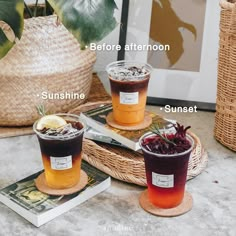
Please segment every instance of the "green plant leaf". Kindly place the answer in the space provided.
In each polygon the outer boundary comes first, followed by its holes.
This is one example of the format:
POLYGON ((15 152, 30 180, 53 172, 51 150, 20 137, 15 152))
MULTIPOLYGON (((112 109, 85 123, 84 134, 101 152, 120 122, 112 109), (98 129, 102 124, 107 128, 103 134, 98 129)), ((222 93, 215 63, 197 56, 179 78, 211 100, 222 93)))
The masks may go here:
POLYGON ((12 48, 17 38, 20 39, 22 34, 24 21, 23 15, 24 7, 24 1, 22 0, 0 0, 0 59, 6 55, 8 51, 12 48))
POLYGON ((93 42, 97 42, 103 39, 107 35, 115 28, 117 24, 116 20, 114 16, 114 11, 117 7, 114 0, 53 0, 48 0, 48 1, 64 25, 75 37, 79 42, 82 48, 83 48, 93 42))

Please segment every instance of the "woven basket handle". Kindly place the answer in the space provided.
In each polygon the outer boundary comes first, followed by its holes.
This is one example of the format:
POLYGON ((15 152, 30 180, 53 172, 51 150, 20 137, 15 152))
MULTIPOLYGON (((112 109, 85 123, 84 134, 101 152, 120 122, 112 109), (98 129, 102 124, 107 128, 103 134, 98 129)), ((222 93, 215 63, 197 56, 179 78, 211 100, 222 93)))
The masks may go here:
POLYGON ((0 27, 9 41, 13 43, 17 41, 18 39, 15 35, 15 34, 10 25, 9 25, 5 22, 4 21, 0 21, 0 27))
MULTIPOLYGON (((230 21, 230 25, 229 30, 230 32, 232 28, 233 28, 235 27, 231 27, 236 23, 236 4, 234 1, 233 5, 230 21)), ((233 31, 232 33, 234 33, 233 31)))
POLYGON ((227 28, 223 30, 223 31, 229 35, 235 34, 236 30, 236 0, 230 0, 232 1, 224 0, 220 0, 220 3, 221 11, 232 11, 229 14, 231 13, 230 18, 229 16, 228 21, 227 28))

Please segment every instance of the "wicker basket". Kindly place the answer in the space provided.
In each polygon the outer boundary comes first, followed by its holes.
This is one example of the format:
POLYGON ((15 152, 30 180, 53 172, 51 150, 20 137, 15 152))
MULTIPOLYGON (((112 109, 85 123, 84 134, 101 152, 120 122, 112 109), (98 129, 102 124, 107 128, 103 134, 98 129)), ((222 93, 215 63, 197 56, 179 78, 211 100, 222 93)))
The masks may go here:
POLYGON ((231 1, 221 0, 220 3, 221 9, 220 32, 220 46, 219 53, 218 76, 217 101, 215 121, 215 128, 214 132, 217 140, 232 150, 236 151, 236 5, 235 1, 231 1))
MULTIPOLYGON (((120 180, 127 182, 136 184, 142 186, 146 186, 146 179, 144 163, 143 155, 137 152, 130 150, 101 143, 97 144, 95 142, 86 139, 83 144, 83 148, 84 152, 83 159, 92 165, 108 174, 113 177, 120 180)), ((207 164, 208 160, 208 156, 203 148, 199 139, 195 134, 189 133, 195 142, 195 147, 191 154, 188 169, 187 178, 188 180, 193 178, 200 174, 205 168, 207 164)))
MULTIPOLYGON (((92 165, 108 174, 117 179, 127 182, 136 184, 142 186, 146 186, 146 180, 143 155, 141 153, 130 150, 125 148, 113 146, 108 144, 96 143, 90 140, 85 139, 83 145, 83 159, 92 165)), ((195 142, 195 146, 191 154, 191 157, 189 163, 187 177, 188 179, 192 179, 201 173, 205 168, 207 164, 208 160, 208 156, 201 143, 198 137, 194 133, 189 133, 195 142)), ((104 104, 110 103, 110 101, 105 102, 103 100, 102 102, 90 103, 85 104, 78 107, 69 112, 77 115, 78 113, 86 111, 95 107, 99 105, 104 104)))
POLYGON ((31 125, 37 118, 36 106, 43 103, 49 113, 66 112, 83 103, 87 99, 62 99, 50 100, 52 99, 43 100, 42 96, 42 92, 48 95, 58 93, 65 94, 66 92, 72 96, 76 94, 84 94, 87 98, 90 89, 92 78, 92 68, 96 58, 95 53, 89 50, 81 51, 78 43, 74 37, 67 30, 62 24, 57 25, 56 16, 50 16, 48 17, 38 17, 25 20, 24 32, 22 38, 0 62, 0 97, 1 101, 0 112, 0 126, 16 126, 31 125))

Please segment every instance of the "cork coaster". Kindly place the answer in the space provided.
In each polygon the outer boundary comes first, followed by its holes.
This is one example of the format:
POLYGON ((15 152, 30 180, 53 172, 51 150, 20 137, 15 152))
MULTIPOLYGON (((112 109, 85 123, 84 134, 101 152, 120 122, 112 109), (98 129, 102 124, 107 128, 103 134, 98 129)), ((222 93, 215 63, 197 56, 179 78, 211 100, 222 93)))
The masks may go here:
POLYGON ((181 215, 186 213, 192 209, 193 204, 193 200, 192 196, 189 192, 185 192, 184 197, 184 198, 181 204, 176 207, 172 208, 166 209, 159 208, 155 206, 150 202, 148 198, 148 193, 146 189, 140 196, 139 201, 140 204, 143 209, 148 212, 152 214, 157 216, 168 217, 172 217, 181 215))
POLYGON ((113 112, 111 112, 107 115, 106 120, 107 124, 115 128, 122 130, 132 131, 144 129, 148 127, 152 124, 152 118, 147 111, 145 114, 143 122, 139 124, 130 126, 128 125, 121 125, 116 123, 113 117, 113 112))
POLYGON ((70 188, 62 189, 54 189, 47 186, 44 171, 43 173, 39 175, 35 181, 36 186, 38 189, 40 191, 47 194, 55 196, 62 195, 68 195, 72 194, 81 190, 87 185, 88 181, 88 177, 86 173, 82 170, 81 171, 80 182, 74 186, 70 188))

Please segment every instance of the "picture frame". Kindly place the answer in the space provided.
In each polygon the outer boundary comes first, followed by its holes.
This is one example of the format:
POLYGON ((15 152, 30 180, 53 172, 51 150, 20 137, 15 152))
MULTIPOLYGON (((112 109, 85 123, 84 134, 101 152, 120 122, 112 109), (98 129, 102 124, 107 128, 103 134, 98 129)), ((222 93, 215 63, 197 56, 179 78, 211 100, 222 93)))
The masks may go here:
MULTIPOLYGON (((149 84, 147 104, 156 105, 185 106, 196 106, 201 110, 206 110, 215 111, 215 107, 217 86, 217 73, 219 30, 220 9, 219 5, 219 1, 214 1, 206 0, 205 11, 205 15, 202 42, 199 71, 187 71, 179 69, 162 69, 154 68, 149 84)), ((153 1, 149 0, 145 1, 131 0, 130 4, 128 25, 127 40, 126 44, 129 45, 135 42, 138 45, 148 45, 150 38, 149 38, 153 1), (145 11, 145 18, 143 15, 145 11)), ((130 60, 147 62, 148 56, 148 50, 125 50, 125 59, 130 60)), ((191 60, 191 55, 189 55, 189 60, 191 60)))
POLYGON ((122 2, 121 22, 120 27, 119 44, 121 46, 121 50, 118 51, 117 61, 118 60, 124 60, 125 58, 125 47, 126 43, 127 35, 128 19, 129 11, 130 0, 126 0, 122 2))

